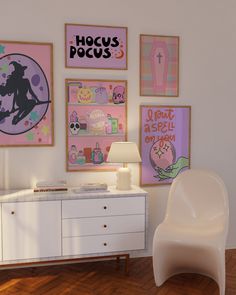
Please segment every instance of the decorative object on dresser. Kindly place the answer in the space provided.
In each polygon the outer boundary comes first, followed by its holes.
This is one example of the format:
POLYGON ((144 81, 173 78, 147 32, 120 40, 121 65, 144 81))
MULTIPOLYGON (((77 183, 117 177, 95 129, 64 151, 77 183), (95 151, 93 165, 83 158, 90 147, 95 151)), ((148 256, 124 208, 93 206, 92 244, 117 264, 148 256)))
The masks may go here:
POLYGON ((113 187, 108 187, 108 191, 85 192, 78 194, 71 189, 66 192, 56 193, 46 192, 42 194, 35 194, 32 190, 12 191, 0 192, 0 267, 24 266, 26 264, 36 264, 41 265, 46 263, 67 262, 77 260, 93 259, 116 258, 118 263, 120 257, 126 257, 126 272, 128 269, 128 263, 129 255, 134 252, 146 249, 146 221, 147 217, 146 200, 147 193, 139 187, 133 186, 132 190, 120 192, 113 187))
MULTIPOLYGON (((141 159, 136 143, 132 142, 113 142, 110 149, 108 156, 108 162, 119 163, 127 164, 128 163, 136 163, 141 162, 141 159)), ((122 167, 118 169, 117 174, 117 183, 116 188, 119 190, 130 190, 131 188, 131 174, 130 169, 126 166, 127 167, 122 167)))
POLYGON ((78 187, 73 189, 72 191, 76 193, 91 192, 104 192, 108 191, 108 187, 106 183, 85 183, 83 184, 82 184, 78 187))
POLYGON ((55 180, 53 181, 40 181, 36 183, 36 187, 34 188, 34 192, 55 192, 66 191, 68 190, 66 181, 64 180, 55 180))

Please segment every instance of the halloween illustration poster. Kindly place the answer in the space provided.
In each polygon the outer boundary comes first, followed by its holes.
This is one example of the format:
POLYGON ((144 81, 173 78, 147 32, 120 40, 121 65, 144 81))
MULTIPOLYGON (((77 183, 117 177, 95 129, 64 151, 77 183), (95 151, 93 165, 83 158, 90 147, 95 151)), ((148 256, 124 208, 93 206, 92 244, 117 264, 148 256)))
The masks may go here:
POLYGON ((177 175, 190 167, 190 132, 191 110, 191 106, 166 106, 145 105, 140 106, 141 126, 140 148, 142 159, 140 181, 142 186, 168 184, 170 184, 177 175))
POLYGON ((173 36, 140 35, 140 96, 170 96, 175 97, 179 95, 179 37, 173 36))
POLYGON ((127 27, 96 26, 92 25, 65 24, 65 48, 66 54, 65 61, 66 67, 89 68, 112 69, 120 69, 124 70, 127 69, 127 27))
POLYGON ((52 122, 53 118, 53 109, 52 105, 53 101, 52 92, 52 43, 29 43, 4 41, 0 41, 0 146, 28 146, 53 145, 53 126, 52 122))
POLYGON ((127 127, 126 128, 127 98, 127 82, 123 80, 72 80, 66 79, 66 86, 67 97, 66 102, 66 120, 67 124, 66 128, 67 148, 66 155, 68 171, 102 170, 113 170, 118 167, 117 164, 107 162, 108 153, 112 142, 122 141, 126 141, 127 127))

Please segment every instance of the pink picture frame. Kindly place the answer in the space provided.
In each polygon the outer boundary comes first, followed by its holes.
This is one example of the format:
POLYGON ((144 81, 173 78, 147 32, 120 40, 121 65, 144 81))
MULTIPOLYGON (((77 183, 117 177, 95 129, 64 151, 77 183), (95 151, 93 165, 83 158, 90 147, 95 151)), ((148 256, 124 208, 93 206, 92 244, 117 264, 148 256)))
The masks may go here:
POLYGON ((66 170, 71 172, 76 171, 111 171, 115 169, 119 166, 106 161, 110 147, 112 142, 117 141, 126 141, 127 137, 127 80, 94 80, 72 79, 65 79, 66 93, 66 170))
POLYGON ((127 27, 100 26, 79 24, 65 24, 65 66, 68 68, 79 68, 102 69, 106 69, 127 70, 127 58, 128 54, 127 41, 127 27))
POLYGON ((140 35, 140 96, 162 96, 175 97, 179 96, 179 36, 167 36, 145 35, 140 35))
POLYGON ((0 132, 0 147, 27 146, 50 146, 54 144, 53 111, 53 47, 52 43, 21 42, 15 41, 5 41, 1 40, 0 43, 0 132))

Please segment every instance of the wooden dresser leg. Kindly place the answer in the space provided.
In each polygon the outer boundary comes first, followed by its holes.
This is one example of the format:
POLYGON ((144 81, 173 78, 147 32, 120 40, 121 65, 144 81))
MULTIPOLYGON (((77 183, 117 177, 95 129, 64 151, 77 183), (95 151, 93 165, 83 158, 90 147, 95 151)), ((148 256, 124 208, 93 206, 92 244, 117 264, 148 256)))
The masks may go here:
POLYGON ((116 259, 116 269, 119 270, 120 268, 120 256, 117 256, 116 259))
POLYGON ((128 275, 129 273, 129 259, 130 255, 128 254, 124 256, 126 257, 125 265, 125 274, 128 275))

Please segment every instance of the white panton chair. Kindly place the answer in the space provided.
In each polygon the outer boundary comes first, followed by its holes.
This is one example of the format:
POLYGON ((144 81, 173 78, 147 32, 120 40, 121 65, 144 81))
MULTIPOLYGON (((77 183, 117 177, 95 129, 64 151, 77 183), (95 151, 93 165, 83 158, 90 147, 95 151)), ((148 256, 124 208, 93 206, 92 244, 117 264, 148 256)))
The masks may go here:
POLYGON ((215 173, 211 171, 189 169, 178 175, 171 185, 167 205, 166 214, 164 220, 157 228, 154 235, 153 244, 153 265, 155 281, 157 286, 161 285, 171 276, 181 273, 197 273, 209 276, 215 280, 219 286, 220 295, 225 295, 225 246, 228 229, 229 211, 227 190, 221 178, 215 173))

